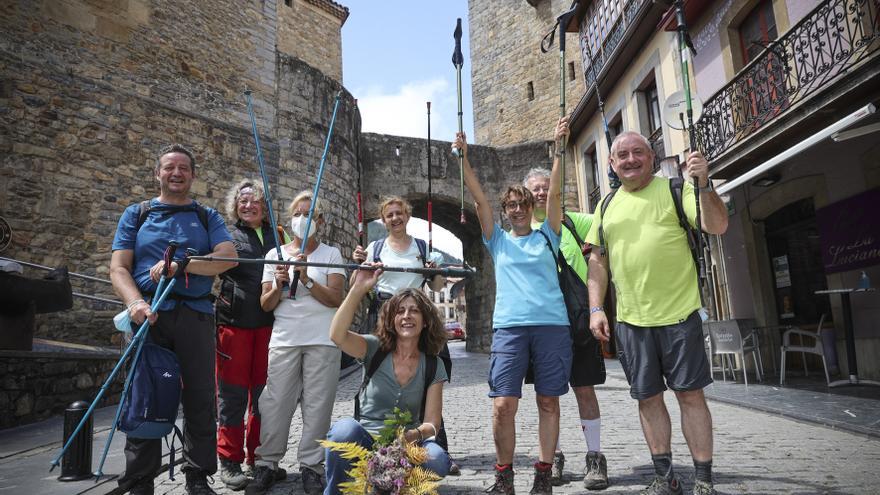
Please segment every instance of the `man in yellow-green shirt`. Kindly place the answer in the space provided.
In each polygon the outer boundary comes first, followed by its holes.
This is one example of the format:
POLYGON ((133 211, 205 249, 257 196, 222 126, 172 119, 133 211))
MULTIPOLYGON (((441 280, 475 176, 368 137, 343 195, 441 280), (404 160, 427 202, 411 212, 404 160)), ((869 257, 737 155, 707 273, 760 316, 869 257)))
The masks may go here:
MULTIPOLYGON (((593 386, 605 383, 606 371, 599 341, 589 335, 585 345, 572 345, 573 357, 569 382, 577 399, 581 427, 587 447, 584 472, 584 484, 586 489, 597 490, 605 489, 608 485, 607 462, 600 446, 600 434, 601 422, 599 405, 593 386)), ((576 238, 583 240, 589 231, 593 222, 593 215, 575 212, 565 212, 578 237, 564 224, 561 229, 560 249, 566 261, 586 284, 588 267, 583 254, 581 242, 576 238)), ((532 168, 526 176, 522 184, 533 193, 535 201, 532 217, 532 228, 539 228, 546 218, 547 205, 550 177, 550 171, 543 168, 532 168)), ((564 454, 557 442, 554 457, 551 481, 554 485, 561 485, 563 481, 564 454)), ((589 328, 573 328, 572 332, 589 332, 589 328)))
MULTIPOLYGON (((609 340, 609 325, 602 306, 611 271, 617 298, 617 319, 616 334, 619 359, 631 387, 631 396, 639 401, 639 411, 643 432, 652 456, 656 477, 643 494, 657 495, 682 493, 681 485, 672 468, 671 441, 671 421, 662 395, 667 387, 674 391, 681 410, 683 431, 694 461, 695 477, 694 494, 714 495, 711 472, 713 445, 711 416, 701 389, 713 381, 703 345, 702 320, 698 312, 701 306, 697 274, 684 231, 679 222, 668 179, 653 176, 654 153, 647 140, 638 133, 624 132, 613 141, 611 152, 612 167, 623 183, 602 214, 600 209, 586 240, 595 245, 590 257, 588 285, 591 310, 590 329, 598 340, 609 340), (606 253, 600 249, 599 226, 606 253)), ((702 229, 709 234, 724 234, 728 224, 726 206, 712 189, 708 176, 708 163, 698 151, 687 156, 686 175, 698 179, 701 190, 702 229)), ((691 225, 695 224, 696 208, 693 186, 686 182, 682 194, 683 209, 691 225)))

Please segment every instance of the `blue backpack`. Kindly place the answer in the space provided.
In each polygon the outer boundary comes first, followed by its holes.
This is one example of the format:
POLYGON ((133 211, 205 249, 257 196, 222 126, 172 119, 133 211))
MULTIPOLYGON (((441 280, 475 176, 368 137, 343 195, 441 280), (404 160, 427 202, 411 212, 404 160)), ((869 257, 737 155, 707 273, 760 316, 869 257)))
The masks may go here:
POLYGON ((133 438, 148 439, 163 438, 174 431, 181 397, 182 383, 179 363, 175 354, 170 350, 147 341, 143 345, 140 357, 131 372, 133 374, 128 396, 124 398, 125 402, 119 424, 119 430, 133 438))

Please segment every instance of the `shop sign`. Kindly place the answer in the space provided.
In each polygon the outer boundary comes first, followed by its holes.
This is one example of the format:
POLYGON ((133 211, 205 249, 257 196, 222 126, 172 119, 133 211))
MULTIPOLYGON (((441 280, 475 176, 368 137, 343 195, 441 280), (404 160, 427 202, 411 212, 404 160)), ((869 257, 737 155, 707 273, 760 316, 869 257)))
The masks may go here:
POLYGON ((858 195, 838 202, 816 211, 816 216, 819 229, 824 269, 827 274, 854 270, 880 264, 880 192, 879 188, 864 192, 858 195))

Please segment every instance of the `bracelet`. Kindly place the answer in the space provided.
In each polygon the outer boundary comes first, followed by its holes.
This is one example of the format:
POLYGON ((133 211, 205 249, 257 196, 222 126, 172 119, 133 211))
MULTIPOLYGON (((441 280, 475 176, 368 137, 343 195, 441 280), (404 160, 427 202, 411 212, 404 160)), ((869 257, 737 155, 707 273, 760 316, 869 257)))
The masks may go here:
POLYGON ((604 312, 604 307, 602 306, 596 306, 598 307, 594 307, 590 308, 590 314, 593 314, 599 312, 604 312))
POLYGON ((127 309, 128 310, 130 311, 132 307, 140 303, 145 303, 146 305, 146 301, 143 299, 137 299, 128 304, 127 309))

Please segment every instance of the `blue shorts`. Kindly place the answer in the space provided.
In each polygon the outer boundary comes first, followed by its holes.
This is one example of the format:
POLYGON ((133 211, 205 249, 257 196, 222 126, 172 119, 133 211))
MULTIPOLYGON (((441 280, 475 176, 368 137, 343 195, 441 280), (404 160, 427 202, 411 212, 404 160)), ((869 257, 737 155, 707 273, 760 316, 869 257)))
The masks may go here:
POLYGON ((524 326, 519 327, 495 329, 492 341, 489 377, 490 397, 521 397, 523 380, 531 360, 534 368, 535 393, 546 396, 560 396, 567 393, 572 363, 572 342, 568 326, 524 326))

